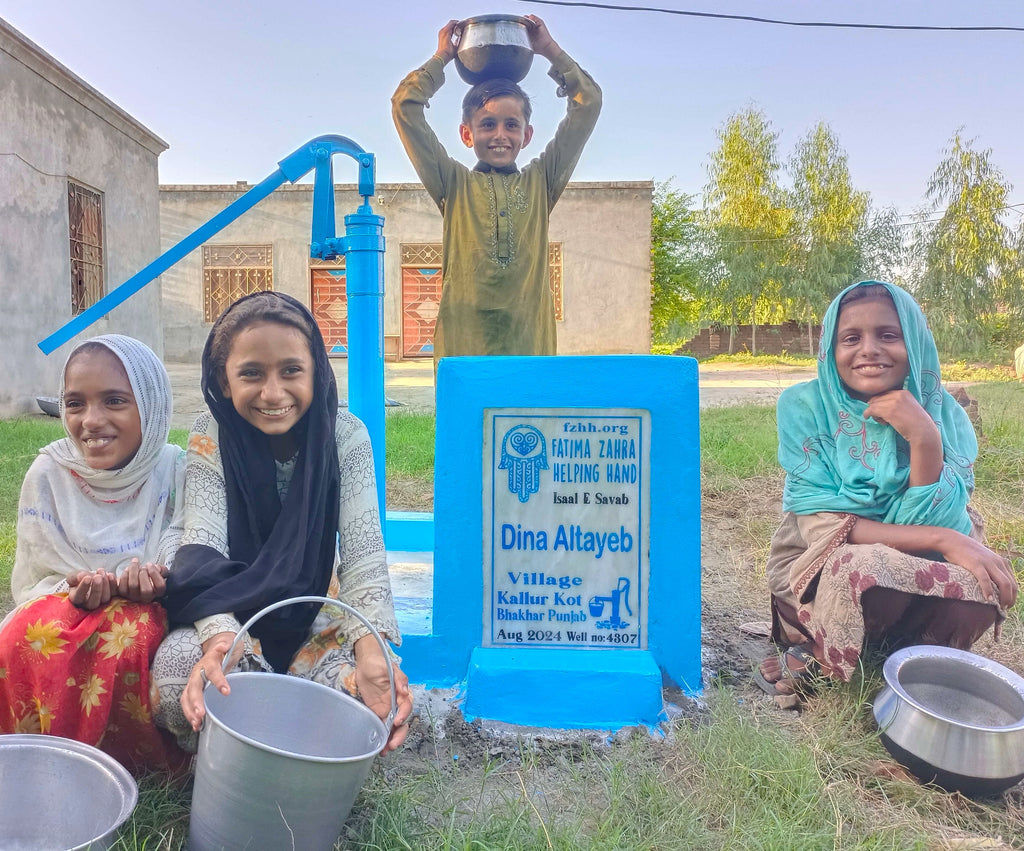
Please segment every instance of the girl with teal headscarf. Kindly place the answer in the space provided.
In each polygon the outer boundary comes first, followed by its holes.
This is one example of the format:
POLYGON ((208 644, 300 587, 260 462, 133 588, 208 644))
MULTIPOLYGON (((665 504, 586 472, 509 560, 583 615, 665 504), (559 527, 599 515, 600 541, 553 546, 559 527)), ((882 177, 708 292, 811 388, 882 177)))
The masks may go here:
POLYGON ((846 288, 830 305, 824 317, 816 379, 787 389, 778 402, 779 460, 786 472, 783 522, 774 535, 768 565, 773 617, 772 640, 786 651, 764 662, 754 677, 769 695, 793 693, 807 674, 819 671, 847 681, 857 665, 865 642, 880 642, 891 648, 920 642, 968 649, 988 628, 999 623, 1016 598, 1017 584, 1007 562, 982 544, 982 520, 968 505, 973 489, 977 439, 965 410, 941 385, 938 352, 920 307, 908 293, 891 283, 864 281, 846 288))

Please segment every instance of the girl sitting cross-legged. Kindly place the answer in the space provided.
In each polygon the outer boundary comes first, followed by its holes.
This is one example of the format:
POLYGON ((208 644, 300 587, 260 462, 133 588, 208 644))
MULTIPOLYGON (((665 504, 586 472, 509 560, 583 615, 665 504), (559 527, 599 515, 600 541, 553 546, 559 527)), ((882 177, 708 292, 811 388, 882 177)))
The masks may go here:
POLYGON ((866 642, 892 649, 911 644, 935 644, 967 649, 988 629, 999 624, 1017 597, 1017 582, 1006 560, 984 545, 981 517, 968 505, 973 489, 977 439, 965 411, 941 386, 938 352, 922 311, 912 297, 894 284, 865 281, 847 288, 830 305, 824 319, 816 379, 784 390, 778 402, 779 460, 786 472, 782 523, 773 536, 767 570, 773 617, 772 640, 783 651, 764 661, 754 675, 759 686, 772 696, 796 693, 809 675, 820 672, 845 682, 854 673, 866 642))

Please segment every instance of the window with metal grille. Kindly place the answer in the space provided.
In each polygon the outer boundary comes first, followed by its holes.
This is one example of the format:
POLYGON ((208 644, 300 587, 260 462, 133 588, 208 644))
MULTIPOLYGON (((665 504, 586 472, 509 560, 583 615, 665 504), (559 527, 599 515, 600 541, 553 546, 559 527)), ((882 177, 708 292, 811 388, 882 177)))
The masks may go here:
POLYGON ((208 245, 203 247, 204 319, 208 324, 214 322, 225 308, 244 295, 273 289, 273 261, 271 245, 208 245))
POLYGON ((311 257, 309 262, 310 278, 310 299, 311 311, 319 326, 328 354, 332 356, 348 356, 347 327, 347 301, 345 263, 345 256, 341 256, 328 261, 311 257))
POLYGON ((71 305, 72 315, 78 315, 98 301, 104 294, 104 269, 102 195, 74 182, 68 181, 71 285, 71 305))

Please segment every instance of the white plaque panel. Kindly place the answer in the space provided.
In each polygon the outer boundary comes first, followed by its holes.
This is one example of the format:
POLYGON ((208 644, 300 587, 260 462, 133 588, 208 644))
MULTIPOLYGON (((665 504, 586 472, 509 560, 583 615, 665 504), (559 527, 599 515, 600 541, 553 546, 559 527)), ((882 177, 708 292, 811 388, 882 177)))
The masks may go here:
POLYGON ((484 564, 483 647, 531 646, 647 649, 647 603, 649 568, 650 413, 642 409, 540 408, 496 408, 484 410, 483 472, 484 492, 484 564))

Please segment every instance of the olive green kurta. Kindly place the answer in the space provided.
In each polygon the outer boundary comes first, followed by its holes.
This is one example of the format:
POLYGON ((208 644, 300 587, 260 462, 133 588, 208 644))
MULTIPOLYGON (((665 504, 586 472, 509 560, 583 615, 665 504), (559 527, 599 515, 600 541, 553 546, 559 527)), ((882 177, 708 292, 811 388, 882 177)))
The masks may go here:
POLYGON ((449 156, 425 120, 424 110, 430 98, 444 83, 443 61, 436 56, 403 80, 392 99, 394 119, 403 144, 425 188, 440 209, 443 219, 442 295, 434 339, 434 360, 453 355, 552 355, 556 353, 554 309, 548 274, 548 215, 567 184, 601 109, 600 87, 563 51, 553 62, 549 73, 568 98, 567 114, 542 154, 519 171, 511 173, 471 170, 449 156))

